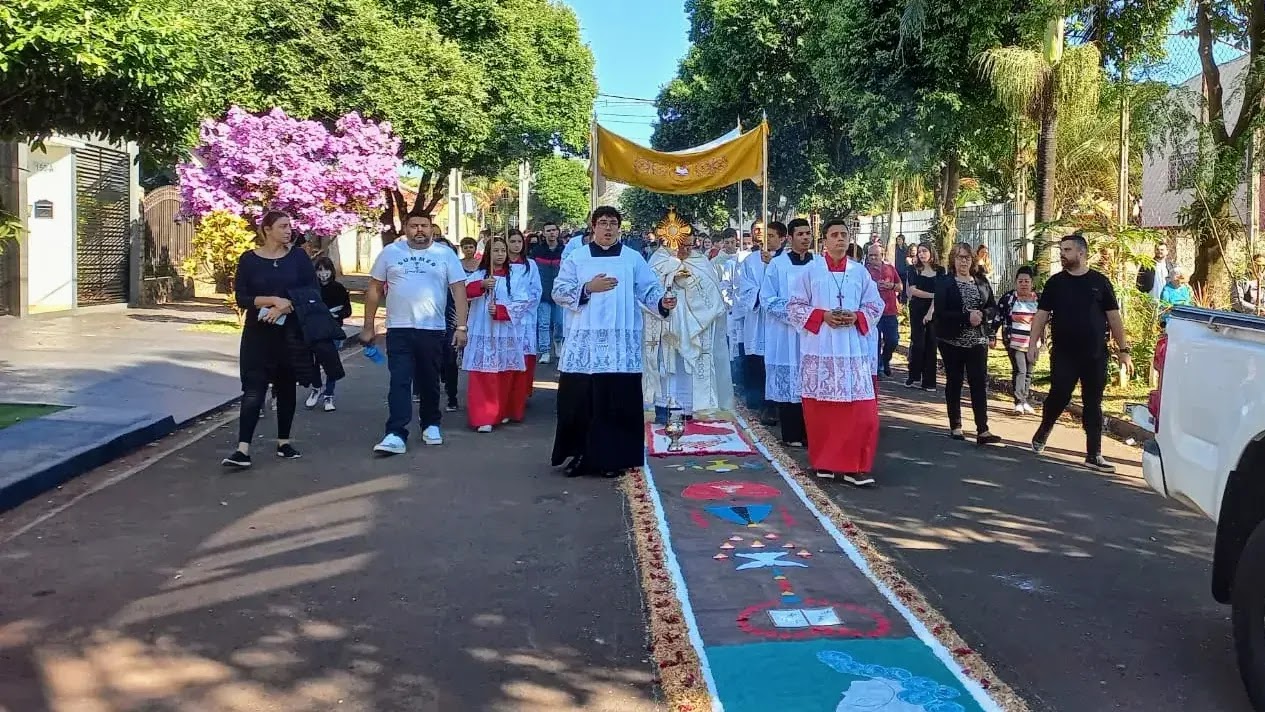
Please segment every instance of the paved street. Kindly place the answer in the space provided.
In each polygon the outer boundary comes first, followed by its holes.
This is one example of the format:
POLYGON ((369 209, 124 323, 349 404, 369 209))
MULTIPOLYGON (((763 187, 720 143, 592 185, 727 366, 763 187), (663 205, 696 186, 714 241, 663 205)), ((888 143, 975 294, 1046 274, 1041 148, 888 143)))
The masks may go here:
POLYGON ((863 492, 828 484, 837 501, 943 613, 976 651, 1037 710, 1133 711, 1184 710, 1250 712, 1234 661, 1228 610, 1210 598, 1210 566, 1214 525, 1151 492, 1141 477, 1139 450, 1106 438, 1105 454, 1119 466, 1114 477, 1090 472, 1077 465, 1084 457, 1084 437, 1080 428, 1058 426, 1042 460, 1026 448, 1039 419, 1009 415, 1009 401, 993 401, 990 429, 1006 438, 1007 448, 984 450, 948 439, 943 393, 929 394, 885 382, 882 397, 883 424, 876 473, 880 488, 863 492))
MULTIPOLYGON (((235 422, 7 542, 16 528, 112 473, 97 472, 0 517, 0 695, 0 708, 9 712, 116 712, 148 710, 284 711, 373 710, 568 710, 634 712, 657 710, 622 497, 610 480, 565 480, 546 467, 552 428, 553 390, 540 389, 530 407, 528 424, 485 436, 464 431, 461 413, 449 416, 446 445, 387 460, 369 455, 385 417, 385 370, 353 355, 335 414, 302 412, 296 424, 296 444, 306 454, 300 461, 278 462, 262 439, 253 472, 223 474, 218 461, 235 440, 235 422)), ((271 418, 259 430, 271 436, 271 418)))
MULTIPOLYGON (((296 431, 304 460, 277 463, 263 442, 254 472, 222 474, 217 462, 233 439, 234 422, 61 512, 59 506, 189 435, 183 432, 0 517, 0 708, 7 712, 161 710, 591 710, 631 712, 658 710, 622 496, 609 481, 561 479, 545 466, 550 439, 553 390, 539 388, 526 423, 486 437, 464 431, 460 415, 448 418, 447 445, 384 461, 368 455, 384 416, 385 370, 352 355, 336 414, 301 412, 296 431)), ((886 386, 878 490, 860 492, 829 484, 838 501, 986 659, 1037 710, 1247 710, 1230 647, 1228 613, 1207 593, 1212 525, 1150 493, 1140 479, 1135 450, 1111 441, 1107 455, 1125 464, 1117 476, 1096 475, 1074 466, 1083 443, 1079 429, 1059 428, 1044 461, 1019 447, 1036 423, 995 412, 994 427, 1013 447, 984 451, 943 437, 943 401, 921 392, 886 386)))

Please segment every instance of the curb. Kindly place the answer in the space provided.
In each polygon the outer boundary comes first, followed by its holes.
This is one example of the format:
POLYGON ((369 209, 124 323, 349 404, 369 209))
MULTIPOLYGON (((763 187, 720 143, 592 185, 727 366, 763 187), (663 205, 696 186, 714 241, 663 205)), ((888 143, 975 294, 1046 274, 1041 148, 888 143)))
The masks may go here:
MULTIPOLYGON (((22 473, 17 477, 7 478, 0 476, 0 513, 10 510, 81 475, 165 437, 182 428, 194 424, 202 418, 231 406, 241 399, 239 393, 181 423, 176 423, 173 416, 155 414, 156 419, 120 433, 110 434, 63 459, 41 468, 22 473)), ((357 346, 353 334, 346 339, 339 355, 345 359, 348 353, 357 346)), ((38 423, 40 419, 26 422, 38 423)))
MULTIPOLYGON (((1104 432, 1113 438, 1129 445, 1128 440, 1133 440, 1133 445, 1139 446, 1154 438, 1154 434, 1129 420, 1104 412, 1104 432)), ((1011 380, 989 373, 989 391, 993 394, 1011 395, 1013 391, 1011 380)), ((1080 425, 1083 411, 1080 404, 1070 403, 1060 419, 1069 419, 1080 425)), ((1047 394, 1036 390, 1030 390, 1030 401, 1042 405, 1047 394)), ((896 352, 908 358, 908 346, 898 344, 896 352)), ((944 374, 943 366, 937 358, 937 371, 940 376, 944 374)))
MULTIPOLYGON (((67 458, 24 474, 6 483, 0 483, 0 513, 12 509, 25 502, 76 477, 174 432, 177 426, 172 416, 168 415, 123 432, 108 436, 86 447, 67 458)), ((36 423, 38 419, 28 422, 36 423)))

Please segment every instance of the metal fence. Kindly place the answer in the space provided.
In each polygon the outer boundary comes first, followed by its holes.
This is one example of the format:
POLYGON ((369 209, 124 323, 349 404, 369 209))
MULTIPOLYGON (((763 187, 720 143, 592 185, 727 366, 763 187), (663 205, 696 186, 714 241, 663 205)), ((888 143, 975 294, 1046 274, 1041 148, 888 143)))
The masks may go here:
MULTIPOLYGON (((976 251, 981 245, 987 248, 992 264, 991 281, 996 288, 1008 288, 1013 281, 1014 271, 1027 261, 1024 251, 1027 228, 1031 226, 1031 217, 1013 203, 969 205, 957 210, 957 241, 969 243, 976 251)), ((935 222, 935 210, 922 210, 897 213, 895 234, 905 236, 907 245, 931 240, 929 234, 935 222)), ((866 244, 875 234, 885 241, 888 234, 889 215, 858 216, 856 227, 858 243, 866 244)))

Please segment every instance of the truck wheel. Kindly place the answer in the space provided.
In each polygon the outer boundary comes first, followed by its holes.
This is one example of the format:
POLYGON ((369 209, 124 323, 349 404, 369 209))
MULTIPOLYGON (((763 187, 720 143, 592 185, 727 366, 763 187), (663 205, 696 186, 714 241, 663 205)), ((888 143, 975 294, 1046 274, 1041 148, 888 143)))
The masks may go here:
POLYGON ((1235 643, 1239 669, 1249 697, 1255 709, 1265 711, 1265 523, 1261 523, 1251 534, 1239 558, 1232 593, 1232 617, 1235 643))

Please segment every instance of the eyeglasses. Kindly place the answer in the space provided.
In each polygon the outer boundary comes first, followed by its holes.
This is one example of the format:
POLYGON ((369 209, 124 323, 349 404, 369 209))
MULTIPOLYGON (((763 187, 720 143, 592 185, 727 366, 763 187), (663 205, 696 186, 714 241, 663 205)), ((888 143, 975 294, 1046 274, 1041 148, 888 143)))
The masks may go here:
POLYGON ((598 220, 595 224, 600 227, 618 227, 620 223, 614 220, 598 220))

